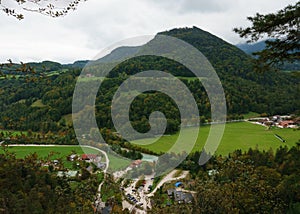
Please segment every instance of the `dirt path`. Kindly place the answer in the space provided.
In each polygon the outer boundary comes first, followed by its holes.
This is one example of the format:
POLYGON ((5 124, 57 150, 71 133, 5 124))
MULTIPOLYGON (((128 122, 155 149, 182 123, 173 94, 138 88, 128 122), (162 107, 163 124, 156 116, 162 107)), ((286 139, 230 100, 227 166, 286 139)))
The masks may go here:
POLYGON ((178 177, 174 177, 174 176, 178 170, 173 170, 162 179, 151 193, 150 193, 146 196, 150 197, 154 196, 154 193, 165 183, 171 181, 182 179, 186 177, 189 172, 190 171, 182 171, 182 174, 178 177))

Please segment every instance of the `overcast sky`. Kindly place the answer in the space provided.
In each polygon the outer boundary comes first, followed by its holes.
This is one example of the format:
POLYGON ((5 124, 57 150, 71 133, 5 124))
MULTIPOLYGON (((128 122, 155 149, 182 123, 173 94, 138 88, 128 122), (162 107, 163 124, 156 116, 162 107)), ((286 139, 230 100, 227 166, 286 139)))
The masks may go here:
MULTIPOLYGON (((250 25, 245 17, 254 15, 256 12, 263 13, 275 12, 289 4, 294 4, 297 0, 184 0, 88 0, 87 2, 81 3, 76 11, 70 12, 67 16, 59 18, 52 18, 33 13, 25 13, 25 19, 21 21, 0 12, 0 61, 4 62, 11 58, 14 62, 21 62, 51 60, 63 63, 70 63, 82 59, 92 59, 104 48, 118 41, 137 36, 146 35, 153 35, 159 32, 178 27, 189 27, 196 26, 213 34, 233 44, 239 43, 243 41, 231 30, 235 27, 250 25)), ((9 0, 1 0, 4 2, 9 0)))

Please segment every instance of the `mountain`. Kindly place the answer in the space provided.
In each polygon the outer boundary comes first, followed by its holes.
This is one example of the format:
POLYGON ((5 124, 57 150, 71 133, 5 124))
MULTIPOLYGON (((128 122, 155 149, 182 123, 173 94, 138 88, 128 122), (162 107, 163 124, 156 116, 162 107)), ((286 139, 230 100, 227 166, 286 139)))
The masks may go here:
MULTIPOLYGON (((163 32, 158 34, 173 36, 188 42, 204 54, 215 69, 221 81, 226 95, 228 118, 236 118, 249 112, 266 113, 271 115, 293 113, 300 109, 299 95, 300 91, 299 76, 293 73, 267 71, 258 73, 252 69, 253 58, 233 45, 211 34, 196 27, 192 28, 181 28, 163 32)), ((10 78, 0 80, 0 104, 0 126, 5 129, 41 131, 45 133, 69 129, 66 123, 66 119, 72 112, 72 99, 75 85, 82 68, 89 61, 78 61, 70 65, 61 65, 56 63, 44 62, 49 68, 61 68, 66 70, 55 75, 43 75, 40 79, 10 78)), ((152 56, 142 56, 127 60, 115 67, 101 85, 96 100, 96 117, 99 127, 114 129, 110 116, 111 112, 111 99, 120 85, 128 76, 147 70, 159 70, 171 73, 185 83, 193 94, 197 102, 202 121, 210 120, 210 105, 205 90, 198 79, 193 78, 193 74, 181 64, 165 58, 152 56)), ((149 129, 148 116, 155 110, 160 110, 164 112, 169 123, 167 130, 170 134, 176 131, 180 122, 178 109, 171 100, 156 92, 150 92, 137 97, 131 107, 131 118, 133 126, 143 133, 149 129)), ((121 59, 138 51, 140 47, 120 47, 97 61, 104 63, 121 59)), ((90 81, 97 81, 97 78, 86 78, 81 81, 86 88, 90 87, 90 81)), ((97 76, 97 67, 91 69, 93 75, 97 76)), ((30 64, 34 66, 42 66, 39 64, 30 64)))
POLYGON ((127 46, 123 46, 115 49, 110 53, 103 57, 97 60, 99 62, 103 63, 108 62, 112 62, 119 61, 127 57, 133 56, 134 55, 139 51, 140 47, 138 46, 134 47, 130 46, 126 47, 127 46))
POLYGON ((76 61, 74 63, 70 64, 65 64, 64 66, 71 68, 82 68, 90 61, 88 60, 80 60, 76 61))
POLYGON ((259 42, 250 44, 248 43, 241 43, 236 45, 236 47, 237 47, 242 50, 246 53, 250 55, 253 53, 261 51, 264 49, 265 49, 266 45, 265 41, 261 41, 259 42))

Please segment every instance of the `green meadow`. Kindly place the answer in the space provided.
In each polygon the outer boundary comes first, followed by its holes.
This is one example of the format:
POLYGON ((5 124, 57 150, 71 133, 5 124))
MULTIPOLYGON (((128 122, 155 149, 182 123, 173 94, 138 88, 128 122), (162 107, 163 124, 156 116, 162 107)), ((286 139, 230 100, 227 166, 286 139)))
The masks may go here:
MULTIPOLYGON (((300 138, 300 130, 273 128, 269 130, 265 127, 247 122, 238 122, 236 123, 228 123, 226 124, 224 133, 216 153, 217 154, 227 155, 237 149, 240 149, 246 151, 250 148, 257 148, 260 150, 269 150, 271 147, 274 151, 281 146, 293 147, 300 138), (287 142, 282 142, 274 136, 276 134, 283 138, 287 142)), ((84 153, 96 154, 100 152, 90 148, 84 148, 84 152, 80 146, 7 146, 8 151, 15 153, 18 158, 23 158, 32 153, 37 153, 39 157, 46 158, 51 153, 53 153, 52 160, 62 158, 67 167, 71 164, 66 161, 67 156, 74 152, 80 155, 84 153)), ((133 141, 132 143, 148 149, 157 153, 169 151, 172 146, 178 137, 179 133, 173 135, 163 136, 160 138, 150 138, 133 141), (153 141, 155 143, 148 144, 153 141)), ((207 139, 210 130, 210 126, 201 126, 198 135, 197 140, 192 151, 201 151, 207 139)), ((130 164, 130 161, 126 159, 122 160, 109 153, 110 164, 109 168, 112 170, 119 170, 124 168, 130 164)), ((183 141, 179 151, 185 151, 185 145, 192 142, 192 137, 198 128, 195 127, 191 128, 186 128, 182 130, 183 141)), ((19 134, 22 132, 14 132, 14 134, 19 134)), ((0 149, 0 154, 4 150, 0 149)))
POLYGON ((109 166, 109 170, 112 171, 117 171, 122 170, 129 166, 132 161, 131 161, 128 159, 120 157, 114 156, 116 155, 108 154, 108 157, 110 161, 109 166))
MULTIPOLYGON (((15 154, 17 158, 23 158, 31 154, 35 153, 41 158, 46 158, 49 154, 53 154, 51 157, 52 160, 59 159, 61 158, 67 168, 71 168, 72 166, 72 162, 67 161, 66 157, 71 154, 74 153, 81 155, 85 153, 88 154, 99 154, 99 151, 91 148, 84 148, 84 150, 79 146, 46 146, 40 145, 42 146, 10 146, 5 148, 7 148, 9 152, 11 152, 15 154)), ((114 171, 115 170, 120 170, 125 168, 130 165, 131 161, 127 159, 122 159, 122 160, 116 157, 112 154, 108 154, 110 162, 109 169, 114 171)), ((2 153, 5 151, 2 149, 0 149, 0 153, 2 153)))
MULTIPOLYGON (((80 154, 80 155, 84 153, 81 147, 79 146, 11 146, 7 147, 8 151, 15 153, 17 158, 23 158, 28 155, 31 154, 36 153, 39 157, 44 158, 46 158, 51 152, 54 155, 50 158, 52 159, 56 159, 61 158, 66 159, 67 156, 73 153, 80 154)), ((98 151, 93 149, 87 148, 85 148, 85 153, 94 154, 100 153, 98 151)), ((0 151, 3 152, 3 150, 0 151)))
MULTIPOLYGON (((226 155, 234 150, 239 149, 246 151, 250 148, 257 148, 260 150, 268 150, 271 148, 275 151, 278 147, 286 145, 290 147, 294 146, 296 142, 300 139, 300 132, 292 129, 287 129, 273 128, 269 130, 265 127, 260 125, 254 124, 247 122, 238 122, 236 123, 227 123, 225 127, 225 131, 218 148, 216 154, 226 155), (280 136, 287 142, 282 142, 274 136, 276 134, 280 136)), ((146 139, 142 139, 134 141, 132 143, 148 149, 157 153, 164 152, 168 151, 176 141, 178 137, 179 133, 173 135, 167 136, 163 136, 158 139, 152 138, 146 139), (148 143, 155 142, 151 144, 148 143)), ((207 139, 208 133, 209 135, 210 126, 200 126, 199 132, 197 140, 194 146, 192 151, 201 151, 207 139)), ((181 146, 181 152, 185 149, 184 145, 192 142, 192 135, 196 132, 198 128, 194 127, 192 128, 186 128, 182 130, 182 134, 184 141, 181 146)))

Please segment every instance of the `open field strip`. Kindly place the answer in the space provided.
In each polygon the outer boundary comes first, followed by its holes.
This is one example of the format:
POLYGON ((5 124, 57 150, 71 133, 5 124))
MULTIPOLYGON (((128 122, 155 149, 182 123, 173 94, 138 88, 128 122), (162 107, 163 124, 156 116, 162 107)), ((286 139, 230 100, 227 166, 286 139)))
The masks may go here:
MULTIPOLYGON (((294 146, 296 142, 300 139, 300 131, 292 129, 287 129, 273 128, 268 131, 266 127, 255 124, 248 122, 239 122, 235 123, 230 123, 226 124, 225 131, 222 139, 216 153, 219 154, 226 155, 234 150, 239 149, 246 151, 250 148, 257 148, 261 150, 268 150, 271 148, 275 151, 278 147, 287 145, 286 146, 290 147, 294 146), (287 142, 283 143, 275 137, 275 133, 280 136, 287 142)), ((146 139, 142 139, 134 141, 132 143, 151 150, 158 153, 161 152, 165 152, 169 150, 177 139, 179 134, 178 133, 173 135, 167 136, 163 136, 159 139, 156 139, 156 142, 150 145, 149 142, 153 142, 153 138, 146 139)), ((201 126, 200 129, 197 140, 193 148, 193 151, 201 151, 206 141, 210 128, 210 126, 201 126)), ((192 128, 184 128, 182 131, 183 138, 186 142, 183 143, 191 143, 191 137, 195 131, 199 128, 194 127, 192 128)))
MULTIPOLYGON (((91 147, 87 146, 65 145, 33 145, 35 144, 27 145, 16 145, 10 144, 7 148, 9 152, 11 152, 15 153, 17 158, 23 158, 31 154, 35 153, 41 158, 45 158, 51 153, 53 153, 53 156, 51 156, 52 161, 53 160, 57 159, 62 158, 63 161, 67 168, 71 165, 71 162, 67 161, 66 157, 71 154, 74 153, 81 155, 85 153, 86 154, 99 154, 99 150, 96 148, 91 147)), ((123 169, 129 165, 130 165, 131 161, 127 159, 123 158, 122 160, 118 158, 117 158, 112 154, 107 154, 109 159, 109 169, 114 171, 115 170, 123 169)), ((2 153, 5 151, 0 149, 0 153, 2 153)))

